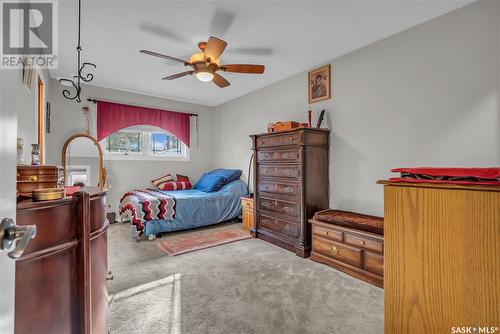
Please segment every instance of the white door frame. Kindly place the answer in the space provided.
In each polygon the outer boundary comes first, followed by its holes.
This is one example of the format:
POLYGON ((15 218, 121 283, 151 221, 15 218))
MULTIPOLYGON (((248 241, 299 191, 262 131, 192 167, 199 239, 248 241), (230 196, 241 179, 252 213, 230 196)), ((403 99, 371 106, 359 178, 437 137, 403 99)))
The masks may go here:
MULTIPOLYGON (((17 132, 18 92, 22 83, 21 70, 8 70, 0 70, 0 220, 7 217, 12 218, 15 222, 16 216, 16 156, 17 132)), ((14 313, 15 291, 15 261, 7 256, 7 251, 0 251, 0 285, 2 289, 0 296, 0 333, 10 334, 14 332, 14 313)))

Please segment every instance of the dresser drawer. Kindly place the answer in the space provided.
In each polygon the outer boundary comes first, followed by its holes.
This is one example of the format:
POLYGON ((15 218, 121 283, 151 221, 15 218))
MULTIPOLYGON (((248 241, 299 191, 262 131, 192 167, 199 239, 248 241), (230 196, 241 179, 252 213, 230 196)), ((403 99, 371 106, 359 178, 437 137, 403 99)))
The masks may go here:
POLYGON ((258 223, 260 228, 262 228, 283 234, 290 237, 297 238, 299 234, 299 227, 297 223, 289 222, 279 219, 268 216, 267 215, 259 214, 259 221, 258 223))
POLYGON ((281 183, 273 181, 260 181, 258 184, 258 191, 263 192, 279 194, 294 196, 300 196, 300 184, 296 183, 281 183))
POLYGON ((299 217, 300 210, 300 206, 295 202, 291 202, 263 197, 259 197, 259 209, 262 210, 273 212, 286 215, 295 218, 299 217))
POLYGON ((258 151, 257 158, 258 162, 299 162, 301 157, 299 149, 292 149, 288 150, 265 151, 258 151))
POLYGON ((260 165, 258 169, 260 177, 281 177, 293 179, 299 180, 300 176, 300 168, 298 165, 294 166, 280 166, 264 165, 260 165))
POLYGON ((344 235, 344 242, 347 244, 355 246, 360 247, 380 253, 383 253, 383 242, 364 237, 360 235, 348 233, 349 232, 345 232, 344 235))
POLYGON ((369 252, 365 252, 363 259, 363 265, 365 270, 378 275, 380 276, 384 276, 384 257, 381 255, 369 252))
POLYGON ((269 135, 262 137, 257 138, 256 142, 257 148, 290 145, 295 145, 300 143, 300 135, 297 133, 285 133, 281 134, 275 134, 269 135))
POLYGON ((342 231, 338 231, 324 227, 315 224, 314 226, 313 224, 313 234, 321 237, 327 239, 334 241, 338 241, 340 242, 342 241, 343 233, 342 231))
POLYGON ((60 176, 62 175, 62 169, 55 166, 29 166, 19 165, 17 168, 17 191, 20 193, 31 194, 32 191, 36 189, 50 188, 54 188, 62 186, 62 180, 60 176))
POLYGON ((241 204, 243 208, 253 209, 254 198, 253 200, 253 198, 246 197, 242 197, 241 200, 241 204))
POLYGON ((340 243, 323 239, 318 237, 314 237, 312 247, 313 245, 313 251, 328 257, 347 264, 360 268, 362 268, 362 250, 358 248, 353 247, 340 243))
POLYGON ((384 260, 383 256, 378 254, 370 253, 372 252, 365 251, 364 256, 364 268, 365 270, 376 274, 383 277, 384 260))

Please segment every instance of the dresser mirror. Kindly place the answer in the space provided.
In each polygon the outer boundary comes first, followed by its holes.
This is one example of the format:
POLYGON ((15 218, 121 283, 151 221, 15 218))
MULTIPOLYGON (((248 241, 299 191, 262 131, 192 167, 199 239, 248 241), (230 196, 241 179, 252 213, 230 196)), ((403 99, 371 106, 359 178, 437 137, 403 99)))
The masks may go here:
POLYGON ((72 135, 65 143, 62 150, 61 160, 64 171, 64 186, 98 186, 104 188, 106 176, 106 171, 103 164, 103 153, 102 148, 96 138, 90 135, 83 133, 72 135))

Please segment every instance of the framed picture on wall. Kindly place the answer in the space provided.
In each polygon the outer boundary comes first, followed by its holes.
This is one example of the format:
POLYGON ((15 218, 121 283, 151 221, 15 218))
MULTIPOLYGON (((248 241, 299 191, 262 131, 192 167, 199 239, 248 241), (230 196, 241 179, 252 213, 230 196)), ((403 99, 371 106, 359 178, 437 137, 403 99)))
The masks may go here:
POLYGON ((308 73, 308 101, 310 104, 313 103, 331 98, 331 68, 329 64, 313 70, 308 73))
POLYGON ((45 128, 46 133, 50 134, 51 126, 51 105, 48 101, 46 104, 45 117, 45 124, 46 130, 45 128))

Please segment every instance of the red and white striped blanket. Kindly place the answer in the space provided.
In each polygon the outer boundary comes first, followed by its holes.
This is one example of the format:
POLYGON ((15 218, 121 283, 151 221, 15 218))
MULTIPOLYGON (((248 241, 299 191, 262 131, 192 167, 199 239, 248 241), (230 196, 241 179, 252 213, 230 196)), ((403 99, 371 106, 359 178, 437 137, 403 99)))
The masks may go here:
POLYGON ((148 189, 142 190, 135 190, 124 194, 120 201, 119 212, 121 217, 125 219, 129 219, 132 225, 135 226, 138 233, 137 238, 141 238, 143 231, 145 222, 156 219, 173 220, 175 212, 175 198, 158 190, 148 189))

